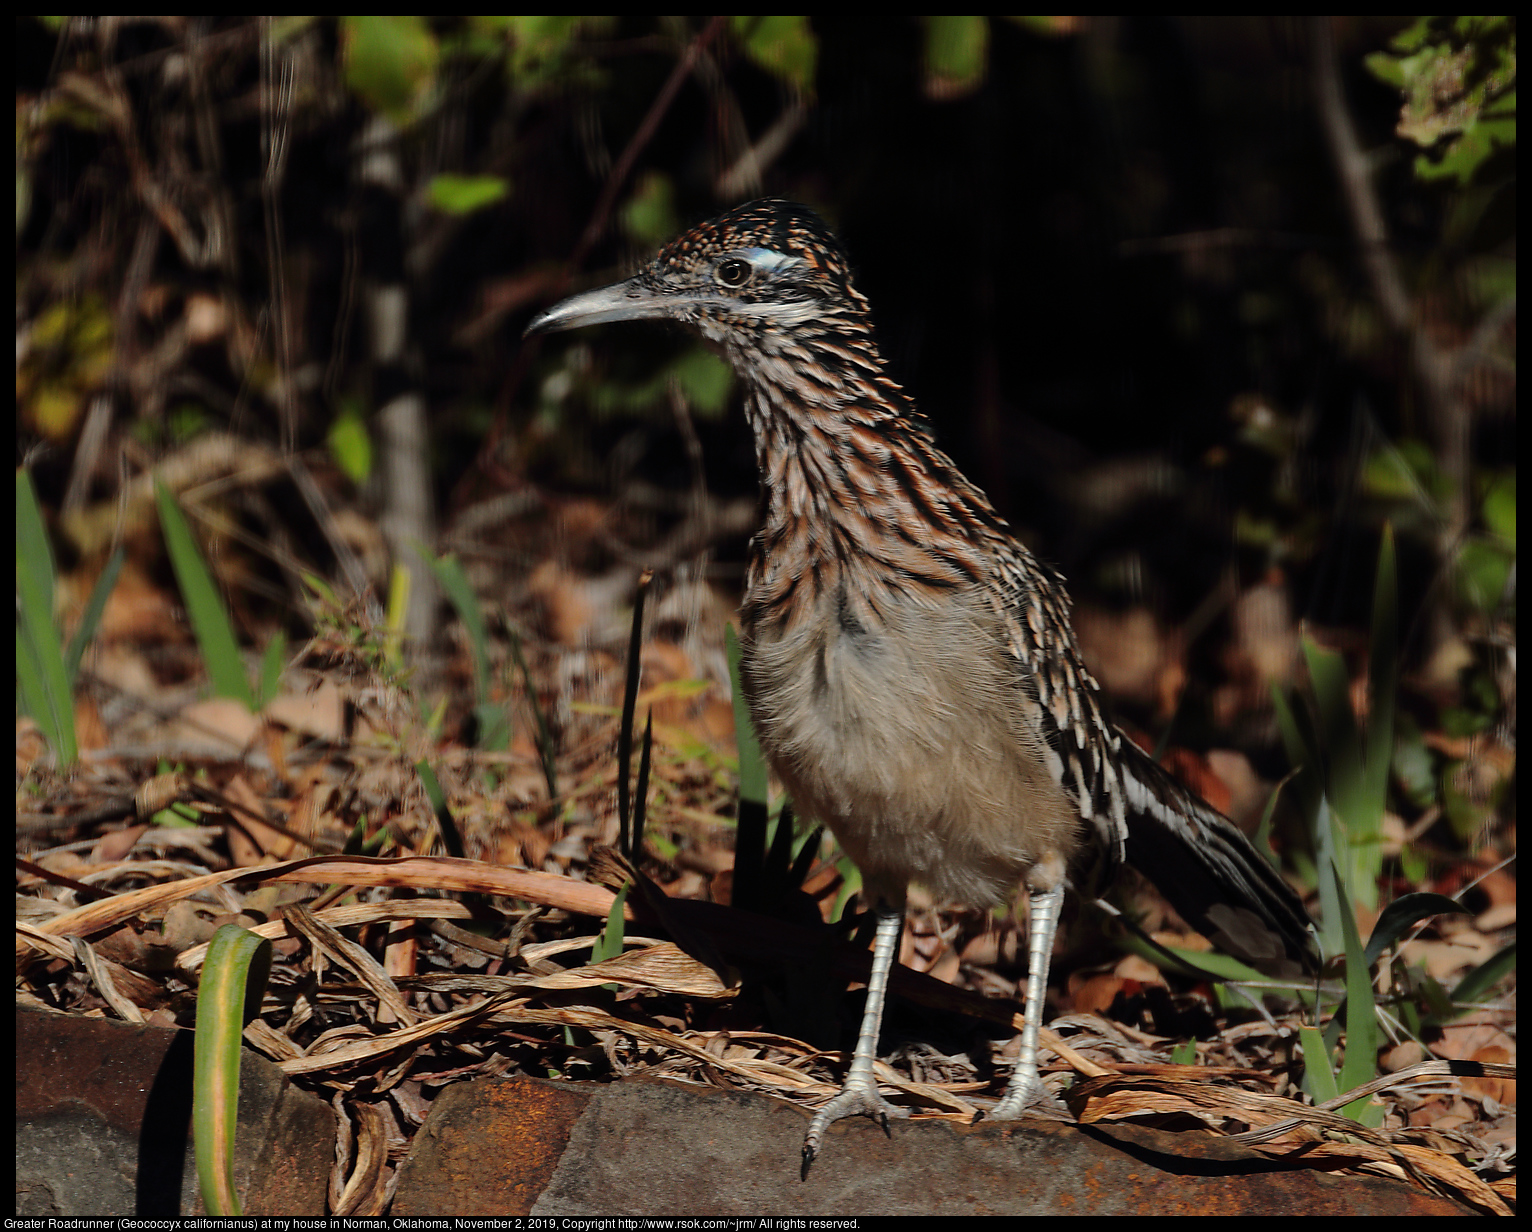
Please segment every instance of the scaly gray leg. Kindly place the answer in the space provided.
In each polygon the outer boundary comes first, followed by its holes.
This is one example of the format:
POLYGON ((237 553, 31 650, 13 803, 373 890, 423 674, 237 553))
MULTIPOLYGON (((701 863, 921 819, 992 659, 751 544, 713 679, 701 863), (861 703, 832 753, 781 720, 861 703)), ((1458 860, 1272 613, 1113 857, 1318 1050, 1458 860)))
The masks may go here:
POLYGON ((988 1114, 988 1119, 1001 1120, 1018 1119, 1043 1091, 1037 1064, 1038 1040, 1045 1000, 1049 964, 1064 892, 1060 883, 1051 890, 1032 891, 1030 895, 1029 963, 1021 1047, 1013 1074, 1001 1102, 988 1114))
POLYGON ((842 1090, 813 1117, 802 1150, 802 1174, 805 1178, 819 1148, 824 1132, 833 1121, 854 1115, 867 1115, 879 1121, 887 1134, 889 1118, 905 1118, 910 1110, 889 1103, 878 1091, 874 1071, 882 1013, 889 977, 896 958, 904 920, 904 909, 892 909, 880 902, 875 908, 876 920, 871 974, 867 986, 866 1004, 851 1066, 842 1090))

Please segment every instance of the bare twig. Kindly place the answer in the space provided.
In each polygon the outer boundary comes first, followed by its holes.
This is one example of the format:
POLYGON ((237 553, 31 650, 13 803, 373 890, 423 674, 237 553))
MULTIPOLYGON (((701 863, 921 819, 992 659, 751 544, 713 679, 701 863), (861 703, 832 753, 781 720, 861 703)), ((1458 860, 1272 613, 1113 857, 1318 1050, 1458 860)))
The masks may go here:
POLYGON ((722 28, 726 18, 715 15, 687 46, 608 176, 599 199, 569 261, 569 271, 577 270, 586 254, 604 232, 612 209, 639 156, 652 139, 661 121, 702 52, 722 28))

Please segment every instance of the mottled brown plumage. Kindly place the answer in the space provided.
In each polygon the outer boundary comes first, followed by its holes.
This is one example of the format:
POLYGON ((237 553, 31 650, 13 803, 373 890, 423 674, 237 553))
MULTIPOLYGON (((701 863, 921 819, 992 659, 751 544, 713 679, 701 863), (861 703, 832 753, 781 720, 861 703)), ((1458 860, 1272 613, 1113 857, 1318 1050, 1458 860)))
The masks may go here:
POLYGON ((804 1149, 806 1167, 830 1120, 860 1112, 883 1118, 903 1114, 879 1096, 871 1074, 882 1002, 911 880, 945 899, 991 907, 1026 885, 1033 905, 1025 1030, 1016 1072, 995 1116, 1017 1117, 1040 1092, 1035 1059, 1046 973, 1063 887, 1071 869, 1108 869, 1126 860, 1146 872, 1184 916, 1230 952, 1265 969, 1295 968, 1311 959, 1309 922, 1297 897, 1229 822, 1178 785, 1103 717, 1098 685, 1081 662, 1062 579, 1020 544, 986 498, 937 447, 907 395, 888 375, 844 253, 816 215, 798 204, 769 200, 742 206, 675 239, 628 281, 571 298, 535 319, 528 333, 616 320, 666 318, 694 329, 723 352, 744 382, 762 483, 762 526, 752 542, 742 615, 742 679, 763 748, 800 812, 827 824, 859 867, 879 922, 866 1016, 846 1089, 814 1118, 804 1149))

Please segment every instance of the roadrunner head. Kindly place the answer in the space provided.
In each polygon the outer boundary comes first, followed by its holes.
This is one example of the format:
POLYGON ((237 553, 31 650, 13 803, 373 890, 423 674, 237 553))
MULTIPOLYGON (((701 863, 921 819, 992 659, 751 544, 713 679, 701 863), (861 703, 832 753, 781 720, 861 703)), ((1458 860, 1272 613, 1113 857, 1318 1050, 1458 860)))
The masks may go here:
POLYGON ((773 341, 802 336, 806 331, 856 334, 871 339, 867 300, 853 287, 848 259, 837 241, 812 209, 791 202, 768 199, 746 204, 686 232, 667 244, 644 268, 626 281, 571 297, 535 318, 525 333, 554 332, 603 322, 663 318, 685 324, 726 349, 772 347, 773 341))

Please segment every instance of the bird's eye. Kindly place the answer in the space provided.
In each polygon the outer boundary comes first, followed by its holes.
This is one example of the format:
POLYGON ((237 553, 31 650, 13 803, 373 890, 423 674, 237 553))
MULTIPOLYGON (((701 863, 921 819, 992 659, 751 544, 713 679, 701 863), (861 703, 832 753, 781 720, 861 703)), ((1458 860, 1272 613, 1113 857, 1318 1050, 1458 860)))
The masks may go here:
POLYGON ((719 282, 728 287, 741 287, 749 280, 751 273, 751 267, 749 263, 740 259, 730 259, 720 263, 715 272, 719 282))

